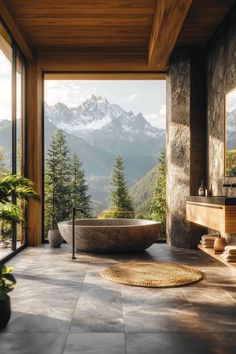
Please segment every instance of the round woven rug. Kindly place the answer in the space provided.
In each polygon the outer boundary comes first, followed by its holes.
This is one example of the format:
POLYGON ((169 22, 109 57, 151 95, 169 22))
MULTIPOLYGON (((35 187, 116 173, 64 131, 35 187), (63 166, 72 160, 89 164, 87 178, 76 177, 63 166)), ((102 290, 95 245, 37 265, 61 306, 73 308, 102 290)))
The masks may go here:
POLYGON ((155 262, 133 261, 115 264, 107 268, 101 272, 102 277, 108 280, 115 282, 134 286, 149 287, 176 287, 194 283, 201 280, 203 276, 202 272, 184 265, 173 263, 161 263, 155 262))

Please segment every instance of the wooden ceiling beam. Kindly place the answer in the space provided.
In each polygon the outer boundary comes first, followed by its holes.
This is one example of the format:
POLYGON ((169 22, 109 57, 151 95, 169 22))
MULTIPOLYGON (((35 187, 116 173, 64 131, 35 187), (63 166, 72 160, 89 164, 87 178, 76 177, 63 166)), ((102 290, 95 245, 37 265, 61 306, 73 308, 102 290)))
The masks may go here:
POLYGON ((174 48, 179 34, 182 28, 184 21, 192 3, 192 0, 158 0, 155 13, 149 42, 148 55, 148 65, 155 66, 165 71, 168 66, 169 58, 174 48))
POLYGON ((108 52, 104 50, 101 52, 91 52, 63 50, 48 49, 40 49, 37 54, 39 64, 43 72, 52 73, 76 73, 74 72, 83 73, 123 73, 135 73, 142 72, 144 73, 159 74, 162 78, 165 73, 149 66, 146 59, 146 53, 132 52, 112 52, 111 50, 108 52))
POLYGON ((0 0, 0 15, 6 24, 14 38, 27 60, 32 60, 34 56, 33 55, 32 51, 14 20, 8 9, 4 0, 0 0))

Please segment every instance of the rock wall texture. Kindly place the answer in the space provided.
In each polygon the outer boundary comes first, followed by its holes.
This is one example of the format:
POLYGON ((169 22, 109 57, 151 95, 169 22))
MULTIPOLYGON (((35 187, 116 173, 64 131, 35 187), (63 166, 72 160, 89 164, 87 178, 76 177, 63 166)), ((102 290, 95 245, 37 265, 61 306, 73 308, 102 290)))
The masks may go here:
MULTIPOLYGON (((236 87, 236 6, 233 11, 231 11, 230 15, 217 31, 208 46, 209 50, 207 56, 207 111, 208 133, 207 152, 208 150, 208 169, 207 173, 208 177, 208 183, 213 195, 225 195, 226 192, 223 188, 223 183, 236 183, 236 177, 224 177, 224 170, 224 98, 226 93, 233 88, 236 87)), ((236 195, 236 190, 232 190, 232 195, 236 195)))
POLYGON ((168 168, 167 177, 167 236, 169 244, 174 246, 191 248, 197 245, 204 229, 194 224, 186 222, 186 198, 187 196, 196 194, 201 180, 205 179, 206 167, 206 128, 204 90, 204 68, 202 64, 202 59, 194 48, 188 47, 176 50, 171 59, 170 67, 167 78, 167 164, 168 168))

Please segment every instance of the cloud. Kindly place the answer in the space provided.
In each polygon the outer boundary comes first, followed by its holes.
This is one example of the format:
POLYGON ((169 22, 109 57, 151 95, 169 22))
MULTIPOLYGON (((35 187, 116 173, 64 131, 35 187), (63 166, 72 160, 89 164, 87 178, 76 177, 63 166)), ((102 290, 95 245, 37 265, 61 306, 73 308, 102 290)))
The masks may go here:
POLYGON ((131 95, 127 97, 127 101, 129 102, 133 102, 139 97, 139 93, 137 92, 133 94, 131 94, 131 95))
POLYGON ((235 88, 226 95, 226 110, 227 112, 231 112, 236 109, 236 88, 235 88))
POLYGON ((166 105, 164 104, 162 104, 159 112, 161 114, 159 115, 166 118, 166 105))

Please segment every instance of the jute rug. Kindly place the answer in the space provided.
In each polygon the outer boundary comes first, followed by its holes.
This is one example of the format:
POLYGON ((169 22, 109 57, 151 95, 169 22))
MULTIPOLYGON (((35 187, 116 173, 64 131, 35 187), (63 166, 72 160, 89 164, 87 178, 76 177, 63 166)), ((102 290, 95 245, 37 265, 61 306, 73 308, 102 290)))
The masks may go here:
POLYGON ((137 261, 132 261, 115 264, 107 268, 101 272, 102 277, 108 280, 119 283, 136 286, 147 287, 175 287, 182 286, 188 284, 194 283, 201 280, 203 276, 202 272, 198 270, 191 268, 187 266, 175 263, 169 263, 137 261))

